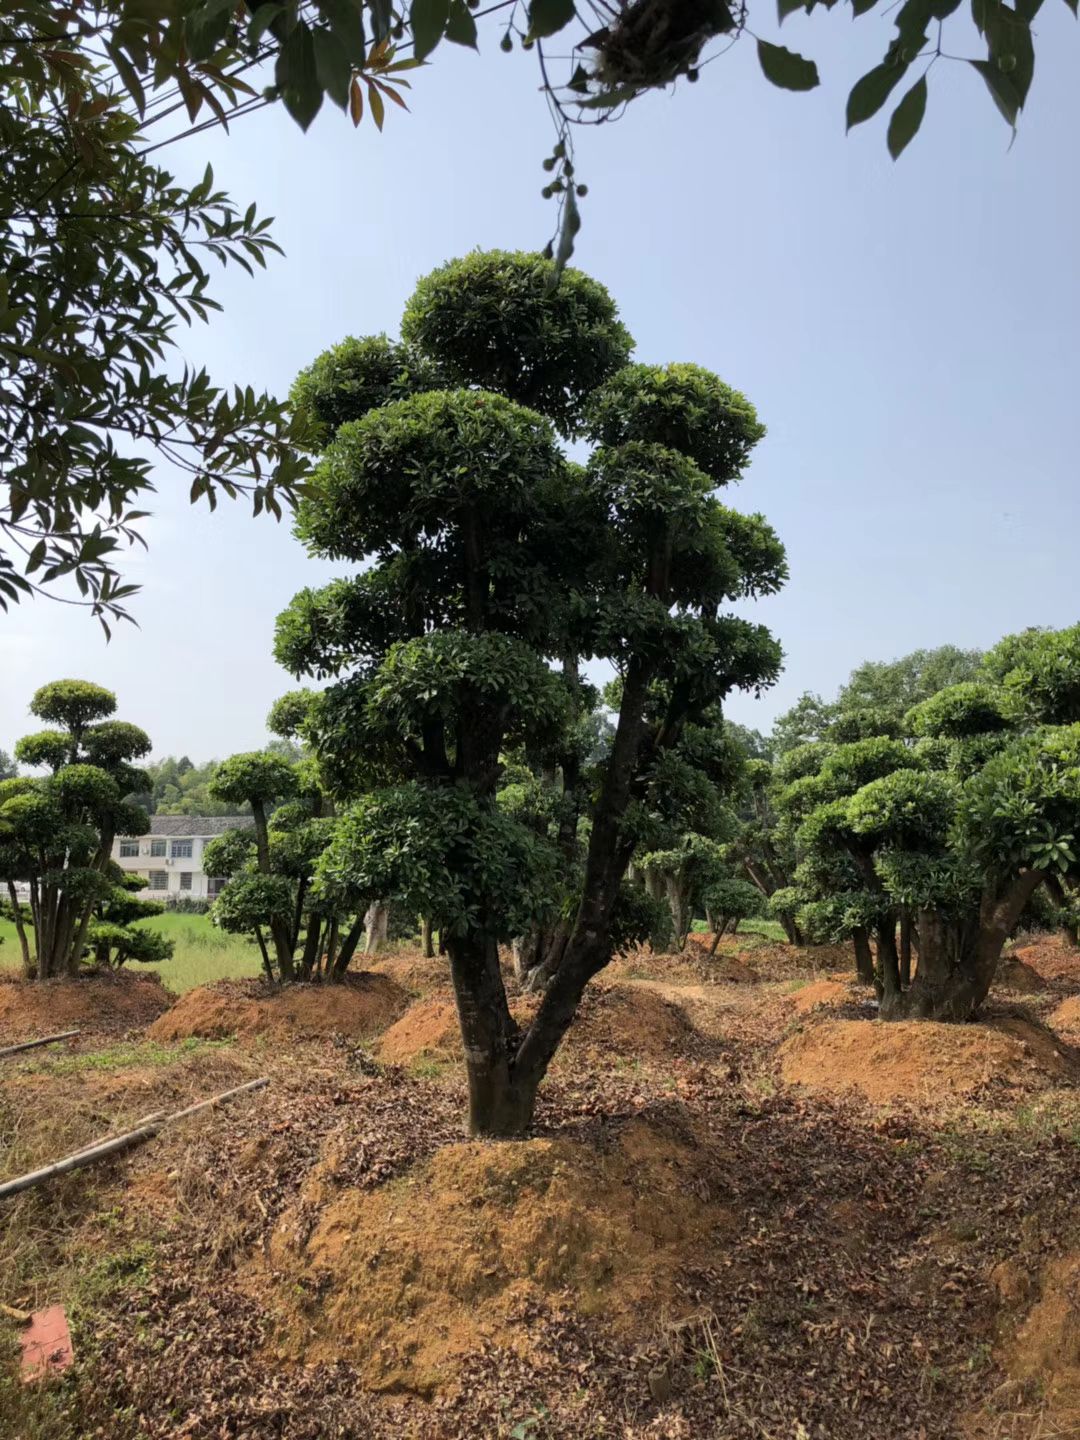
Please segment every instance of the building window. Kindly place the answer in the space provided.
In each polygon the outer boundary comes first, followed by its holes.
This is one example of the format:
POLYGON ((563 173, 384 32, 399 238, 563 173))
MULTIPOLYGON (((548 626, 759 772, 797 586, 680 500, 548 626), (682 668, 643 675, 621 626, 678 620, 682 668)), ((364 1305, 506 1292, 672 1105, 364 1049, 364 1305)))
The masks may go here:
POLYGON ((159 890, 164 891, 168 889, 168 872, 160 870, 151 870, 149 873, 149 888, 152 890, 159 890))
POLYGON ((152 839, 150 845, 150 855, 154 858, 165 858, 167 851, 167 842, 163 839, 152 839))
POLYGON ((208 877, 207 886, 207 890, 208 898, 215 899, 220 895, 227 882, 225 877, 213 877, 208 877))
POLYGON ((121 840, 119 850, 119 854, 121 858, 127 858, 138 857, 140 848, 138 840, 121 840))
POLYGON ((190 838, 181 840, 173 840, 171 846, 171 858, 175 859, 184 858, 192 858, 193 854, 193 842, 190 838))
POLYGON ((182 891, 190 891, 192 888, 192 872, 188 871, 182 871, 179 876, 179 889, 182 891))

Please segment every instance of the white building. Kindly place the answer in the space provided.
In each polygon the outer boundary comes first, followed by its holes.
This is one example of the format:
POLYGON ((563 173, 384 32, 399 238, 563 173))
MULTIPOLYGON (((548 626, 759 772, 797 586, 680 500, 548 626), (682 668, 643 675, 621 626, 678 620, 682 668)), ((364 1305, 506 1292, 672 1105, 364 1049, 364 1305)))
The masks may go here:
POLYGON ((199 899, 214 899, 225 883, 223 879, 206 875, 203 866, 203 852, 209 840, 229 830, 252 827, 251 816, 212 817, 155 815, 150 818, 150 833, 139 838, 123 837, 114 841, 112 857, 125 871, 141 874, 148 882, 145 898, 163 900, 167 895, 184 896, 199 899))

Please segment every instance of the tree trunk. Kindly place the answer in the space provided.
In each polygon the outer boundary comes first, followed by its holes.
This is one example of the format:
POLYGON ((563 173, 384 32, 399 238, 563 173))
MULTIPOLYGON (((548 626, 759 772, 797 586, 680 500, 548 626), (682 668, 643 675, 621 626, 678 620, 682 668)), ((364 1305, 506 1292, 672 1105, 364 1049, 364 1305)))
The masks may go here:
POLYGON ((336 955, 330 977, 333 981, 338 982, 342 980, 355 953, 364 930, 364 916, 357 916, 345 937, 336 955))
POLYGON ((34 968, 23 918, 22 908, 18 899, 14 882, 8 880, 7 885, 13 914, 13 918, 19 940, 24 973, 28 979, 33 978, 34 968))
POLYGON ((869 933, 864 927, 856 927, 852 933, 855 956, 857 977, 862 983, 873 985, 875 978, 874 960, 870 943, 869 933))
POLYGON ((497 942, 493 936, 476 934, 452 937, 448 941, 451 973, 464 1048, 468 1083, 468 1134, 503 1139, 523 1135, 531 1121, 539 1075, 534 1083, 523 1084, 515 1072, 514 1061, 518 1030, 510 1014, 499 964, 497 942))
POLYGON ((880 989, 882 1012, 884 1016, 886 1007, 894 1004, 900 995, 899 958, 897 950, 895 918, 891 912, 883 918, 877 927, 877 967, 876 982, 880 989))
POLYGON ((305 981, 309 980, 313 974, 319 958, 322 926, 318 917, 309 913, 304 947, 301 958, 300 969, 300 978, 305 981))
POLYGON ((690 907, 684 879, 680 871, 664 877, 667 898, 672 920, 672 947, 677 954, 684 950, 689 929, 690 919, 690 907))
POLYGON ((431 920, 427 917, 421 917, 421 930, 423 954, 425 958, 434 958, 435 954, 433 942, 433 933, 431 920))
POLYGON ((365 943, 365 954, 370 955, 387 945, 389 906, 381 901, 372 904, 367 911, 364 922, 366 934, 365 943))
POLYGON ((911 913, 906 907, 901 911, 900 922, 899 978, 901 989, 907 990, 911 984, 912 926, 911 913))

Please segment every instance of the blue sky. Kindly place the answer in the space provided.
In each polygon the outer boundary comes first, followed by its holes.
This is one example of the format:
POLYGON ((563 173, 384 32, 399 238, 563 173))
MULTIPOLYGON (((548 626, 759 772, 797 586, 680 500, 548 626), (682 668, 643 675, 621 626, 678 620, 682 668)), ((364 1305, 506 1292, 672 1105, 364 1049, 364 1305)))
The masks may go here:
MULTIPOLYGON (((976 73, 961 64, 935 67, 925 127, 898 165, 889 161, 880 119, 844 138, 843 101, 852 80, 881 54, 891 21, 875 14, 855 24, 843 13, 789 19, 782 41, 817 57, 824 84, 807 96, 778 92, 762 79, 749 41, 705 69, 699 84, 638 102, 624 120, 580 136, 577 171, 589 186, 576 262, 611 287, 644 361, 693 360, 749 394, 769 430, 744 481, 724 499, 768 516, 787 545, 792 576, 784 593, 752 608, 779 636, 788 658, 783 679, 762 701, 736 697, 728 713, 763 729, 807 687, 831 694, 855 664, 941 643, 982 646, 1023 625, 1075 623, 1077 609, 1080 293, 1076 252, 1080 205, 1074 143, 1080 131, 1076 25, 1058 0, 1040 13, 1035 86, 1014 147, 976 73)), ((235 197, 274 215, 285 256, 254 280, 227 272, 215 284, 226 313, 182 336, 183 354, 222 379, 285 391, 298 368, 347 333, 393 332, 416 276, 476 246, 539 248, 555 220, 540 192, 552 136, 530 56, 502 56, 488 33, 482 58, 446 46, 415 80, 409 115, 393 110, 382 135, 327 108, 305 137, 278 108, 163 153, 178 172, 196 173, 208 159, 235 197)), ((191 510, 181 483, 162 473, 145 555, 133 555, 129 573, 145 587, 133 606, 140 627, 121 626, 107 647, 92 621, 65 607, 38 601, 0 617, 0 748, 30 728, 25 706, 35 686, 62 675, 92 678, 117 690, 122 715, 151 731, 156 751, 205 758, 262 744, 268 704, 291 683, 270 658, 274 618, 296 590, 334 573, 306 556, 285 525, 250 518, 245 505, 191 510)))

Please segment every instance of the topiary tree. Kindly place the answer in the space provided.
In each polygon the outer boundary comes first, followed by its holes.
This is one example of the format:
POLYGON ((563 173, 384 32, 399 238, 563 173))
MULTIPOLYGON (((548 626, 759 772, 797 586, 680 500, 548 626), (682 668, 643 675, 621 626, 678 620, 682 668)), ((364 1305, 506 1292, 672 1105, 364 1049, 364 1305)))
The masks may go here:
POLYGON ((156 964, 170 959, 176 943, 155 930, 139 927, 137 922, 154 917, 164 912, 164 906, 158 902, 142 898, 139 892, 146 887, 147 881, 141 876, 122 871, 118 865, 113 870, 114 888, 97 909, 88 933, 87 947, 97 965, 107 968, 119 968, 129 960, 145 964, 156 964))
MULTIPOLYGON (((211 793, 223 800, 251 805, 253 828, 227 831, 206 845, 204 868, 228 881, 210 912, 213 922, 229 932, 251 936, 258 945, 267 977, 271 983, 325 979, 340 980, 348 969, 364 930, 363 909, 359 915, 325 903, 312 886, 316 868, 335 831, 334 808, 322 785, 316 764, 309 758, 293 763, 268 750, 234 756, 222 763, 210 783, 211 793)), ((284 740, 303 739, 318 698, 313 690, 297 690, 279 698, 270 709, 268 728, 284 740)))
POLYGON ((323 773, 336 796, 354 797, 318 867, 318 889, 329 903, 386 896, 433 920, 445 938, 465 1049, 472 1134, 521 1135, 530 1123, 539 1085, 591 978, 609 962, 615 942, 644 915, 622 885, 637 842, 627 814, 654 796, 667 758, 687 730, 735 688, 760 689, 778 673, 779 649, 764 630, 722 611, 729 602, 776 590, 785 576, 783 550, 762 518, 728 511, 712 495, 733 478, 758 431, 748 403, 696 368, 623 367, 631 344, 603 287, 571 270, 554 289, 555 267, 537 257, 494 253, 452 263, 421 282, 405 313, 404 339, 463 388, 387 397, 339 426, 299 512, 298 532, 313 553, 366 566, 355 578, 298 597, 279 621, 277 656, 292 673, 339 677, 321 696, 310 730, 323 773), (576 666, 591 659, 613 663, 623 684, 615 735, 587 801, 589 826, 576 895, 566 904, 559 846, 496 801, 506 754, 555 751, 579 714, 574 698, 576 666), (510 1015, 497 946, 566 909, 570 927, 534 1018, 523 1033, 510 1015), (568 462, 556 434, 586 436, 597 445, 583 466, 568 462), (649 429, 650 398, 662 403, 663 426, 649 429))
POLYGON ((734 934, 742 920, 762 913, 765 904, 757 887, 733 874, 714 871, 702 889, 702 903, 713 939, 710 955, 715 954, 721 939, 729 931, 734 934))
MULTIPOLYGON (((859 742, 863 747, 873 744, 880 773, 870 776, 866 765, 836 762, 858 746, 841 746, 819 772, 820 791, 798 833, 809 852, 831 845, 846 852, 887 914, 905 910, 915 918, 919 965, 909 988, 892 969, 887 952, 880 974, 882 1016, 969 1020, 985 1000, 1005 942, 1040 886, 1050 881, 1071 882, 1078 872, 1075 838, 1080 822, 1080 626, 1068 630, 1007 638, 985 668, 1002 683, 966 681, 945 688, 913 708, 905 722, 914 741, 888 757, 896 741, 859 742), (829 791, 830 773, 844 783, 829 791)), ((879 933, 879 947, 893 928, 888 922, 879 933)))
POLYGON ((31 700, 30 711, 52 727, 22 738, 15 747, 20 763, 51 772, 43 778, 25 776, 0 782, 0 861, 26 972, 40 979, 77 975, 94 921, 124 897, 110 853, 115 836, 144 834, 148 823, 145 811, 125 801, 125 796, 146 787, 147 777, 130 762, 150 752, 150 738, 136 726, 108 719, 117 708, 114 694, 90 682, 65 680, 42 686, 31 700), (29 888, 29 917, 15 889, 20 882, 29 888))

